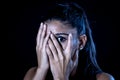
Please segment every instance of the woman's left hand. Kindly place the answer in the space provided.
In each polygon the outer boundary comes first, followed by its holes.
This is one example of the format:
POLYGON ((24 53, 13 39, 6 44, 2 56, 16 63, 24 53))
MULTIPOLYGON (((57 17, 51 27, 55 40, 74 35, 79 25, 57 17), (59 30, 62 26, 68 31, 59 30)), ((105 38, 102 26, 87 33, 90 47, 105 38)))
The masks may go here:
POLYGON ((48 40, 47 51, 46 49, 49 59, 51 71, 53 75, 54 80, 68 80, 70 74, 72 69, 73 63, 71 57, 72 53, 71 49, 72 51, 72 42, 71 44, 72 38, 72 34, 69 34, 67 46, 65 50, 63 50, 55 37, 51 32, 50 39, 48 40))

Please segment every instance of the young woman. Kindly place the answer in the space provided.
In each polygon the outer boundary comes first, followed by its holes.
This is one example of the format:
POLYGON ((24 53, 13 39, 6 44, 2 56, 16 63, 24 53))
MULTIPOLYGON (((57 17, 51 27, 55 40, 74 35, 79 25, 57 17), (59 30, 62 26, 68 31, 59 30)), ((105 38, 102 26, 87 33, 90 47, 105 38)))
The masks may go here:
POLYGON ((53 7, 55 8, 50 9, 44 17, 41 18, 42 22, 41 22, 37 37, 37 42, 36 49, 38 62, 38 66, 30 69, 26 74, 24 78, 24 80, 47 80, 45 79, 51 80, 52 78, 55 80, 80 80, 114 80, 114 78, 109 74, 102 71, 98 65, 96 59, 96 51, 94 43, 92 37, 91 30, 88 23, 86 15, 83 9, 75 3, 65 3, 61 4, 58 4, 53 7))

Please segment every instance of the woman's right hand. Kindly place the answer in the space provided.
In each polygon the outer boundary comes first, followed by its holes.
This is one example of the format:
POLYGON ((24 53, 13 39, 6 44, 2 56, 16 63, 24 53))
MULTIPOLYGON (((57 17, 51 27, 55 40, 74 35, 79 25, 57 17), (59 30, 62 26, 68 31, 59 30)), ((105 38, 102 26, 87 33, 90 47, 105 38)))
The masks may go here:
POLYGON ((49 66, 48 60, 46 52, 45 48, 46 50, 46 45, 49 38, 49 34, 50 36, 49 32, 48 34, 46 34, 47 26, 45 24, 41 23, 40 26, 37 37, 37 41, 36 50, 37 54, 38 66, 36 73, 34 77, 34 80, 39 80, 37 79, 41 80, 45 79, 45 77, 47 73, 49 66))

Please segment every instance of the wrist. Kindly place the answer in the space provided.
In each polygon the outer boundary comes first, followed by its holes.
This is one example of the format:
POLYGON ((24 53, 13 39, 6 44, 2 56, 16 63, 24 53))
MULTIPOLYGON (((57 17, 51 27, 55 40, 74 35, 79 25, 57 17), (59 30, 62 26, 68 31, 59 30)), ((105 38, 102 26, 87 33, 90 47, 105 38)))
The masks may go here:
POLYGON ((41 71, 46 71, 50 68, 49 67, 41 66, 42 67, 38 67, 37 70, 39 71, 43 70, 41 71))
POLYGON ((41 68, 37 68, 36 74, 37 73, 39 73, 43 75, 46 75, 48 71, 48 68, 43 67, 45 68, 43 68, 42 66, 41 68))
POLYGON ((46 74, 47 76, 47 71, 49 71, 45 68, 37 68, 36 73, 33 79, 34 80, 45 80, 46 74))
POLYGON ((69 80, 68 77, 61 77, 59 78, 54 78, 54 80, 69 80))

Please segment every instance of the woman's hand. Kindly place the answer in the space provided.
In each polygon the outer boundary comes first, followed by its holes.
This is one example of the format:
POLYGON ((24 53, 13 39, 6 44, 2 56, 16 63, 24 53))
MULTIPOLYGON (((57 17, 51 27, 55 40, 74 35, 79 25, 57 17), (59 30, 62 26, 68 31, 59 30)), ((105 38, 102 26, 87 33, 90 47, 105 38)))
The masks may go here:
POLYGON ((37 53, 38 67, 36 73, 34 77, 34 80, 41 80, 45 79, 45 77, 47 73, 49 67, 48 58, 46 52, 45 48, 46 50, 46 45, 49 38, 49 34, 46 35, 47 26, 45 24, 41 23, 40 28, 38 32, 37 39, 36 51, 37 53))
POLYGON ((47 49, 47 53, 49 58, 51 71, 55 80, 68 80, 69 76, 70 75, 73 63, 71 59, 72 51, 71 52, 72 48, 72 42, 71 44, 72 39, 72 35, 70 34, 69 34, 67 47, 66 48, 65 50, 62 49, 55 37, 51 32, 50 39, 48 41, 47 49))

